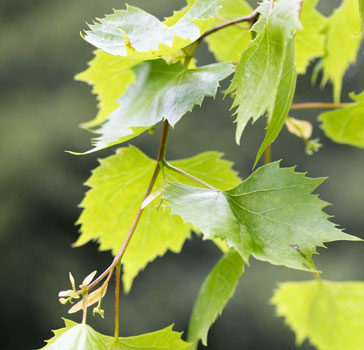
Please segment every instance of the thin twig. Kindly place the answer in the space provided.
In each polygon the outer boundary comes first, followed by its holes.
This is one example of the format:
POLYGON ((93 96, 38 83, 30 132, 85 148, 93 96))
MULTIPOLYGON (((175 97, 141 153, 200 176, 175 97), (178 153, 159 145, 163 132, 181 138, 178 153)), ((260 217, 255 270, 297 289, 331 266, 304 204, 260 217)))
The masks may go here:
POLYGON ((232 25, 235 25, 242 22, 249 22, 250 26, 255 23, 259 15, 259 13, 255 11, 254 11, 249 15, 245 16, 234 19, 217 26, 205 32, 198 40, 199 42, 206 38, 207 36, 212 34, 222 29, 232 25))
POLYGON ((158 154, 157 164, 143 199, 130 229, 118 253, 113 260, 111 264, 95 281, 88 286, 88 291, 94 287, 109 274, 111 270, 113 270, 121 259, 136 229, 144 209, 142 208, 142 204, 144 200, 148 197, 152 190, 154 186, 158 176, 160 169, 160 161, 164 160, 169 130, 169 124, 167 120, 164 123, 158 154))
POLYGON ((301 16, 303 4, 303 0, 301 0, 299 6, 299 19, 301 16))
POLYGON ((118 340, 119 334, 119 311, 120 291, 120 281, 121 265, 120 260, 116 267, 115 276, 115 321, 114 338, 118 340))
POLYGON ((270 12, 271 12, 274 6, 274 0, 271 0, 270 5, 269 13, 270 12))
POLYGON ((306 103, 302 103, 292 104, 291 106, 291 110, 304 109, 319 109, 338 108, 342 108, 352 106, 356 104, 354 103, 337 103, 319 102, 310 102, 306 103))

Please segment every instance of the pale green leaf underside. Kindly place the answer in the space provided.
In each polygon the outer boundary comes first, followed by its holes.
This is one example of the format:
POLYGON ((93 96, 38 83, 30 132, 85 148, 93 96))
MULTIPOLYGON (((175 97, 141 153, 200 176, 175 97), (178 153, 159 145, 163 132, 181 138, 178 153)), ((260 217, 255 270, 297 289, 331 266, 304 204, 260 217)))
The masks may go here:
POLYGON ((94 330, 88 325, 78 324, 72 321, 65 319, 65 328, 54 331, 55 336, 47 342, 47 345, 40 350, 108 350, 108 348, 104 341, 103 336, 99 333, 94 330))
POLYGON ((76 75, 74 79, 82 81, 94 86, 92 92, 97 95, 99 111, 95 119, 83 124, 83 127, 90 128, 103 123, 106 119, 118 106, 117 101, 126 91, 129 86, 135 79, 134 73, 132 67, 140 62, 137 60, 123 57, 113 56, 101 50, 95 50, 95 56, 89 63, 89 68, 83 72, 76 75))
POLYGON ((315 9, 319 0, 304 0, 303 3, 300 19, 302 25, 302 29, 298 30, 295 36, 296 40, 296 56, 297 72, 300 74, 304 74, 311 60, 318 57, 322 57, 324 53, 324 44, 325 36, 322 31, 326 23, 326 18, 315 9))
POLYGON ((326 30, 326 35, 325 54, 322 61, 323 75, 323 79, 322 84, 326 84, 329 79, 333 83, 334 91, 334 98, 336 102, 340 101, 343 77, 350 64, 355 63, 360 45, 363 35, 361 29, 361 21, 359 11, 358 0, 344 0, 342 4, 332 15, 328 20, 326 30))
POLYGON ((321 127, 324 131, 326 136, 336 142, 364 148, 364 92, 359 95, 351 94, 350 96, 356 103, 351 106, 327 112, 321 114, 318 118, 322 123, 321 127))
MULTIPOLYGON (((156 163, 134 147, 118 149, 118 153, 100 161, 100 166, 94 170, 86 185, 91 187, 80 205, 83 209, 82 213, 77 223, 81 225, 80 230, 81 234, 75 245, 80 246, 91 240, 97 240, 100 250, 112 250, 113 255, 118 252, 125 238, 140 205, 153 173, 156 163)), ((171 216, 169 208, 163 205, 158 208, 159 201, 155 200, 146 208, 125 254, 123 258, 123 276, 124 290, 129 292, 134 278, 146 265, 157 257, 165 254, 168 249, 176 253, 180 252, 184 243, 190 236, 191 226, 183 223, 182 219, 177 216, 171 216)), ((231 163, 221 159, 221 153, 209 152, 187 159, 171 162, 175 166, 201 179, 218 188, 225 189, 235 186, 240 182, 236 173, 231 168, 231 163)), ((192 181, 166 169, 164 171, 170 181, 193 185, 192 181)), ((160 175, 155 186, 156 190, 162 186, 162 176, 160 175)))
POLYGON ((205 346, 207 345, 207 336, 209 329, 223 310, 229 300, 233 295, 239 279, 244 270, 244 262, 238 252, 231 250, 224 255, 210 273, 204 282, 200 290, 194 306, 190 321, 188 335, 188 341, 192 343, 195 350, 197 348, 200 338, 205 346))
POLYGON ((232 73, 232 66, 228 63, 215 64, 195 69, 185 70, 180 63, 169 65, 162 60, 155 60, 149 62, 145 62, 135 67, 134 72, 136 80, 118 101, 118 106, 108 118, 106 122, 96 131, 100 136, 93 141, 94 148, 84 153, 89 153, 124 142, 138 135, 162 120, 168 120, 169 124, 173 126, 187 113, 192 110, 195 105, 201 105, 205 96, 215 96, 220 82, 232 73))
POLYGON ((252 29, 258 33, 256 38, 251 43, 243 53, 230 87, 228 92, 234 92, 235 98, 232 108, 237 107, 236 114, 237 129, 236 134, 236 143, 240 142, 241 135, 246 125, 251 118, 254 122, 263 114, 267 111, 270 115, 273 111, 285 59, 287 43, 293 36, 294 31, 300 27, 298 16, 298 0, 280 0, 269 14, 267 14, 270 2, 266 1, 257 9, 263 13, 263 17, 256 23, 252 29))
POLYGON ((203 34, 218 11, 218 0, 197 0, 190 1, 188 7, 185 11, 181 11, 164 23, 155 17, 138 8, 128 5, 126 10, 115 10, 113 14, 108 15, 89 26, 90 30, 85 31, 85 40, 96 47, 113 55, 126 56, 144 60, 154 59, 170 55, 188 45, 199 38, 203 34))
POLYGON ((296 85, 296 80, 297 76, 295 66, 295 60, 294 39, 291 39, 287 45, 286 53, 280 82, 278 88, 277 95, 273 111, 270 117, 265 137, 258 151, 254 165, 255 167, 263 153, 270 144, 273 143, 278 136, 284 124, 289 112, 294 96, 296 85))
MULTIPOLYGON (((252 38, 248 25, 242 23, 238 25, 228 27, 206 37, 206 40, 210 49, 218 61, 228 61, 239 62, 241 54, 249 44, 252 38)), ((219 3, 221 7, 216 18, 211 24, 211 28, 223 24, 227 20, 231 20, 251 13, 253 8, 244 0, 220 0, 219 3)))
POLYGON ((191 350, 191 344, 187 343, 181 339, 181 333, 173 331, 172 326, 170 326, 161 330, 136 336, 128 337, 120 337, 116 342, 113 337, 102 335, 87 325, 78 324, 72 321, 65 319, 65 328, 54 331, 55 335, 51 340, 47 341, 47 345, 41 350, 129 350, 191 350))
POLYGON ((180 215, 186 223, 191 223, 202 231, 206 238, 218 237, 226 240, 229 246, 237 250, 245 261, 252 255, 257 259, 280 265, 303 270, 312 269, 312 255, 317 247, 324 247, 323 243, 338 240, 360 240, 355 237, 344 233, 328 220, 328 217, 322 210, 327 204, 311 193, 323 182, 322 178, 313 179, 305 177, 304 173, 296 173, 293 168, 280 168, 278 161, 259 168, 247 179, 233 189, 224 192, 216 190, 201 189, 178 184, 169 184, 163 196, 169 202, 173 214, 180 215))
POLYGON ((325 281, 318 283, 317 281, 307 282, 284 283, 278 289, 272 299, 272 303, 276 305, 277 309, 277 314, 284 317, 286 322, 291 328, 295 332, 298 345, 301 345, 305 339, 309 339, 310 343, 314 345, 319 350, 362 350, 364 342, 364 334, 363 330, 364 322, 364 282, 344 282, 340 283, 325 281))

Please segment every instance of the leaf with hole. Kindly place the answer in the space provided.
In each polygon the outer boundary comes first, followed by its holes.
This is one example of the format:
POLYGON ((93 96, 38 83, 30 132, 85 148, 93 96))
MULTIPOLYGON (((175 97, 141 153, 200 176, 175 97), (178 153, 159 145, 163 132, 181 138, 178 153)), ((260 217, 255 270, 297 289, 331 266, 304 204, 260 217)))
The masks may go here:
POLYGON ((359 238, 344 233, 328 220, 328 215, 321 210, 328 204, 311 193, 325 180, 321 178, 308 178, 302 173, 295 172, 293 168, 280 168, 278 162, 274 162, 257 169, 251 176, 233 189, 226 191, 214 190, 192 187, 180 184, 169 184, 163 196, 169 203, 173 214, 181 216, 186 223, 191 223, 196 227, 200 229, 206 238, 218 237, 226 240, 228 245, 238 251, 247 264, 251 255, 257 259, 271 263, 301 270, 315 270, 312 260, 312 254, 316 253, 316 247, 324 247, 323 243, 339 240, 357 241, 359 238))

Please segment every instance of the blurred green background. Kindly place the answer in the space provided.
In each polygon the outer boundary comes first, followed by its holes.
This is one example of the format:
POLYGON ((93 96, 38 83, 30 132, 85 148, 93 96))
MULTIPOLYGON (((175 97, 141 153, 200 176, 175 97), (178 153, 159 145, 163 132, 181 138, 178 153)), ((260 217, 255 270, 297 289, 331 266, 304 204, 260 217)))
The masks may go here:
MULTIPOLYGON (((88 85, 73 81, 73 76, 86 68, 86 62, 92 58, 93 48, 80 38, 79 32, 95 17, 101 17, 113 8, 123 8, 124 0, 0 0, 1 31, 0 80, 1 143, 0 164, 0 252, 1 275, 0 281, 2 349, 35 349, 43 346, 43 340, 51 337, 51 330, 62 326, 61 316, 67 316, 67 308, 58 303, 57 292, 68 288, 68 272, 72 271, 78 281, 96 268, 100 273, 110 262, 111 256, 108 252, 98 253, 95 243, 82 248, 70 249, 78 234, 74 223, 81 212, 77 207, 86 189, 82 184, 97 165, 97 159, 111 154, 113 149, 82 157, 71 156, 63 150, 88 150, 91 134, 78 128, 79 123, 92 119, 96 112, 96 101, 88 85)), ((186 331, 191 310, 200 285, 221 254, 214 246, 195 237, 186 243, 181 255, 168 254, 152 263, 136 279, 131 293, 121 298, 121 335, 133 335, 159 329, 175 322, 175 329, 186 331)), ((274 308, 268 303, 275 287, 280 281, 311 279, 309 274, 272 266, 252 260, 233 298, 209 333, 209 349, 282 350, 294 349, 294 336, 279 318, 274 317, 274 308)), ((296 117, 312 121, 315 127, 314 137, 320 137, 324 149, 312 156, 305 156, 303 142, 284 130, 272 149, 273 159, 282 159, 285 166, 297 165, 298 171, 307 171, 310 176, 329 176, 328 180, 318 189, 321 197, 334 205, 326 209, 347 232, 363 237, 364 177, 364 150, 336 144, 326 139, 315 121, 318 111, 312 110, 292 113, 296 117)), ((263 120, 246 129, 240 148, 234 142, 234 125, 229 109, 231 102, 228 97, 223 101, 221 91, 216 100, 206 99, 203 106, 184 118, 171 133, 167 155, 169 159, 187 157, 206 150, 222 150, 228 159, 233 160, 242 177, 249 175, 264 129, 263 120)), ((329 250, 320 249, 320 256, 315 258, 316 265, 324 271, 323 278, 338 280, 364 280, 364 247, 361 243, 329 243, 329 250)), ((129 0, 130 4, 139 6, 161 18, 184 6, 184 0, 129 0)), ((295 101, 331 101, 331 87, 321 90, 310 85, 310 76, 299 78, 295 101)), ((364 87, 364 63, 361 49, 357 63, 345 76, 343 97, 351 91, 361 92, 364 87)), ((104 304, 106 320, 89 317, 90 323, 100 331, 111 334, 113 329, 112 289, 104 304)), ((150 156, 156 156, 160 127, 153 136, 145 135, 135 140, 135 144, 150 156)), ((198 64, 214 62, 205 45, 198 52, 198 64)), ((330 14, 339 1, 321 0, 319 6, 323 13, 330 14)), ((71 318, 80 322, 80 314, 71 318)), ((301 349, 311 349, 307 343, 301 349)))

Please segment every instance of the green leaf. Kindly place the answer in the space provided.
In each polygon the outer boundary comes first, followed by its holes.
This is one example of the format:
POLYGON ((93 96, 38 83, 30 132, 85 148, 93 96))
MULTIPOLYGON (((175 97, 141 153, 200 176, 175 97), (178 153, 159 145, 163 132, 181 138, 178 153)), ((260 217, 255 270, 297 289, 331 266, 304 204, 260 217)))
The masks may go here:
POLYGON ((95 119, 83 124, 85 128, 93 127, 100 124, 105 121, 108 116, 118 107, 117 101, 126 91, 129 86, 135 79, 132 67, 139 63, 139 61, 133 59, 114 56, 100 50, 95 50, 95 56, 89 63, 89 68, 83 72, 76 75, 74 79, 82 81, 94 86, 92 92, 97 95, 99 111, 95 119))
POLYGON ((297 345, 301 345, 306 338, 319 350, 341 350, 345 349, 356 350, 362 350, 364 342, 364 332, 362 331, 364 322, 364 282, 345 282, 339 283, 326 281, 320 282, 313 282, 304 282, 286 283, 282 284, 276 292, 272 299, 272 303, 276 305, 278 315, 285 317, 286 322, 296 334, 297 345))
POLYGON ((108 344, 110 350, 191 350, 191 344, 184 341, 181 338, 182 333, 177 332, 173 331, 173 326, 169 326, 161 330, 136 336, 128 337, 121 337, 115 342, 113 337, 105 337, 105 343, 108 344))
POLYGON ((278 161, 259 168, 251 176, 236 187, 227 191, 200 189, 178 184, 170 184, 162 197, 169 201, 173 214, 180 215, 186 223, 191 223, 202 231, 206 238, 218 237, 226 240, 228 245, 238 251, 246 263, 252 254, 256 259, 276 264, 303 270, 313 269, 312 256, 316 247, 324 247, 323 243, 338 240, 359 240, 359 238, 345 234, 328 221, 328 215, 321 211, 327 204, 311 193, 323 182, 322 178, 313 179, 305 177, 304 173, 296 173, 293 168, 280 168, 278 161))
POLYGON ((165 22, 160 21, 155 17, 138 8, 127 5, 126 10, 115 10, 113 14, 109 15, 89 26, 91 30, 85 31, 85 40, 96 47, 113 55, 126 56, 136 58, 142 60, 149 60, 159 58, 163 56, 168 56, 185 47, 200 37, 205 32, 211 21, 218 11, 218 0, 197 0, 193 1, 189 1, 187 9, 179 12, 165 22))
POLYGON ((193 309, 189 326, 188 341, 192 342, 195 350, 200 339, 205 346, 207 345, 207 338, 208 330, 222 312, 228 301, 233 295, 239 279, 244 270, 244 262, 237 251, 230 251, 222 257, 204 282, 200 290, 193 309))
POLYGON ((289 112, 294 96, 296 85, 296 80, 297 76, 295 66, 295 60, 294 41, 292 38, 287 45, 287 50, 281 78, 278 88, 277 95, 272 114, 270 118, 265 137, 259 149, 254 165, 255 167, 261 156, 268 146, 276 140, 284 124, 289 112))
POLYGON ((232 108, 236 107, 237 120, 236 143, 240 142, 241 135, 246 125, 250 119, 256 120, 267 111, 270 116, 273 112, 274 106, 276 100, 285 60, 287 46, 296 29, 300 28, 300 24, 298 18, 298 0, 280 0, 274 7, 272 11, 268 13, 270 2, 266 1, 258 8, 258 12, 262 12, 263 17, 252 27, 259 34, 243 53, 228 91, 235 93, 235 99, 232 108))
POLYGON ((169 65, 161 59, 156 61, 145 62, 135 67, 134 72, 136 80, 119 100, 118 106, 97 132, 102 135, 94 140, 94 148, 87 152, 85 154, 106 148, 126 141, 138 135, 162 120, 167 120, 173 126, 187 113, 192 110, 195 105, 201 105, 205 96, 215 96, 220 82, 233 72, 230 63, 215 64, 195 69, 186 70, 180 63, 169 65))
POLYGON ((360 12, 361 17, 363 26, 364 26, 364 0, 359 0, 359 4, 360 12))
POLYGON ((326 24, 326 17, 316 10, 318 0, 304 0, 303 3, 300 19, 302 25, 302 29, 299 29, 296 34, 296 56, 297 72, 300 74, 304 74, 311 60, 318 57, 322 57, 324 54, 324 44, 325 36, 323 32, 323 29, 326 24))
MULTIPOLYGON (((249 31, 249 27, 243 24, 238 24, 234 26, 230 26, 218 31, 217 32, 206 37, 209 48, 213 53, 218 61, 229 61, 238 62, 241 54, 249 44, 252 38, 251 32, 249 31)), ((216 18, 211 24, 211 28, 223 24, 227 20, 231 20, 251 13, 253 8, 244 0, 220 0, 219 4, 221 7, 216 18)))
MULTIPOLYGON (((96 240, 100 246, 100 250, 111 250, 114 255, 118 252, 130 228, 139 207, 143 201, 143 197, 153 173, 156 163, 134 147, 118 149, 118 153, 100 161, 100 166, 93 171, 92 175, 85 184, 91 188, 87 193, 81 204, 83 211, 77 223, 81 225, 80 230, 81 234, 75 245, 80 246, 91 240, 96 240)), ((134 278, 146 265, 157 257, 164 255, 168 249, 176 253, 180 252, 185 240, 190 237, 191 226, 184 224, 179 217, 170 215, 170 209, 163 205, 159 207, 157 200, 146 207, 136 230, 123 258, 123 281, 125 291, 129 291, 134 278)), ((209 152, 188 159, 171 162, 171 164, 209 183, 213 186, 223 189, 231 188, 239 182, 239 178, 231 168, 231 163, 221 159, 221 153, 209 152)), ((164 172, 169 180, 187 184, 195 184, 190 180, 165 168, 164 172)), ((162 186, 162 176, 160 175, 155 186, 156 190, 162 186)))
POLYGON ((44 350, 101 350, 108 350, 108 348, 104 341, 103 335, 102 335, 94 330, 89 326, 85 324, 77 324, 71 321, 65 319, 65 328, 55 331, 54 332, 55 336, 50 340, 48 341, 46 346, 41 349, 44 350))
POLYGON ((353 93, 350 94, 351 99, 355 101, 356 103, 350 106, 332 111, 322 113, 318 118, 322 123, 321 127, 329 138, 336 142, 364 148, 364 92, 360 93, 362 94, 356 95, 353 93))
POLYGON ((51 339, 47 341, 47 345, 41 350, 129 350, 191 350, 191 344, 187 343, 181 339, 181 333, 173 331, 173 326, 167 327, 161 330, 136 336, 126 337, 121 337, 115 341, 114 337, 106 336, 97 332, 87 325, 78 324, 70 320, 64 319, 65 323, 65 328, 54 331, 55 336, 51 339))
POLYGON ((360 45, 363 36, 361 30, 361 21, 359 13, 358 0, 344 0, 339 8, 335 10, 331 17, 327 20, 326 35, 325 54, 322 61, 323 75, 322 85, 326 84, 329 80, 333 83, 334 91, 334 100, 338 102, 340 101, 343 77, 350 64, 355 63, 360 45))

